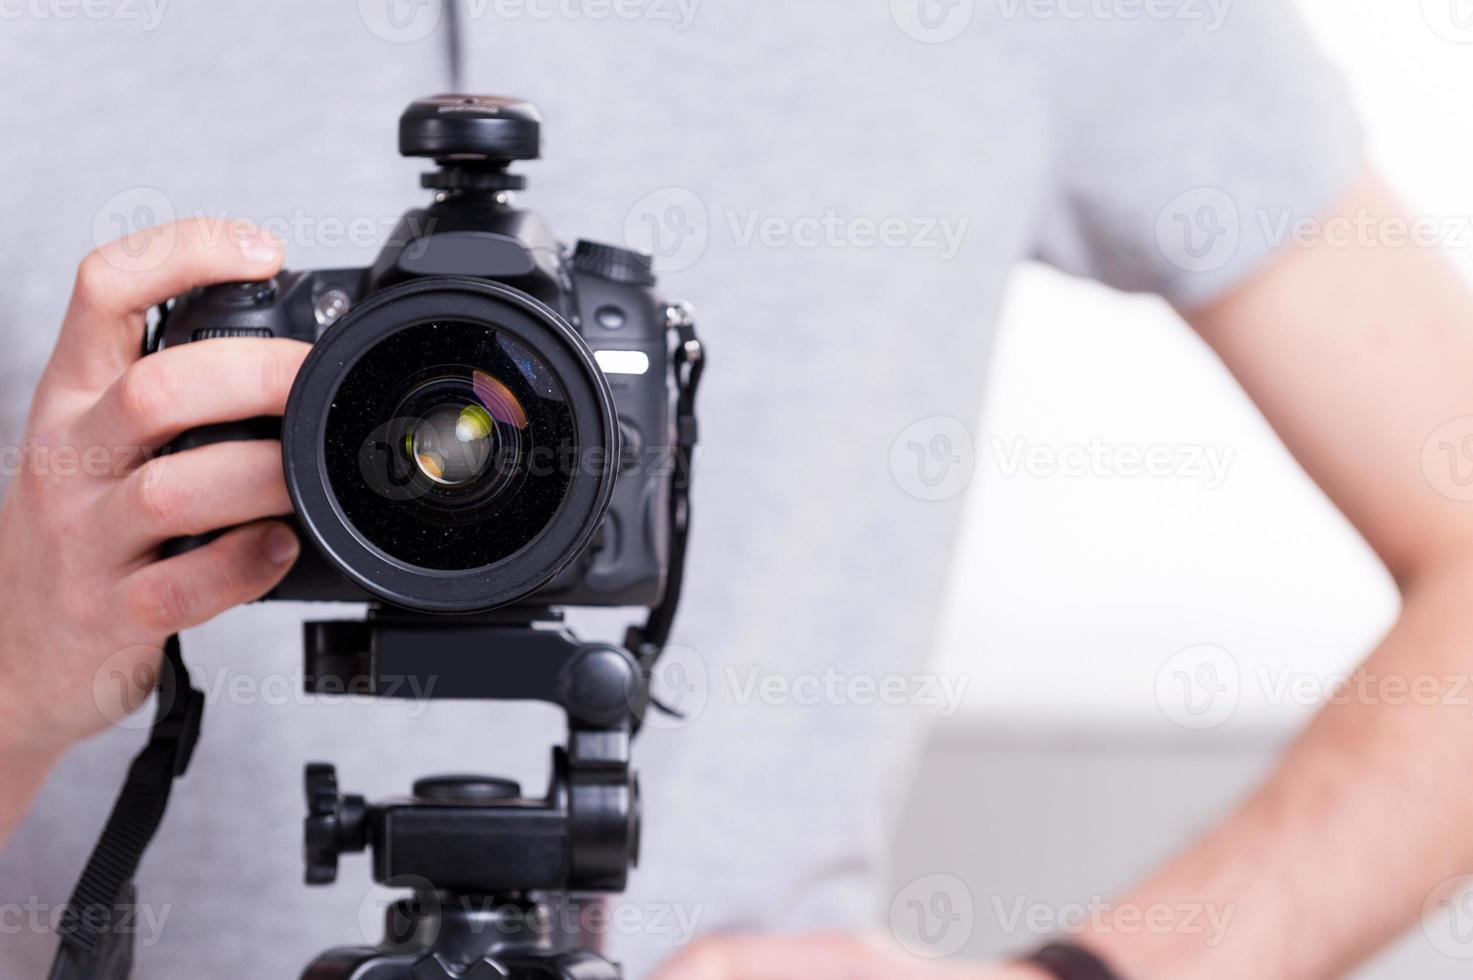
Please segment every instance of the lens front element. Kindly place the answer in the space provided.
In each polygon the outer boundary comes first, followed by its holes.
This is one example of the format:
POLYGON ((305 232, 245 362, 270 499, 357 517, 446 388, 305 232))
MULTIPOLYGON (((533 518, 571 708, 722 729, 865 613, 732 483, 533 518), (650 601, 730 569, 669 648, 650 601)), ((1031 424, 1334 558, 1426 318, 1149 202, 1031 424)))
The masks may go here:
POLYGON ((492 484, 511 473, 530 434, 527 411, 507 385, 483 370, 468 366, 442 368, 426 380, 414 384, 393 414, 405 430, 402 442, 402 462, 410 464, 429 482, 424 489, 450 494, 473 490, 483 495, 492 484))
POLYGON ((473 405, 459 406, 452 404, 438 407, 414 425, 408 441, 408 451, 421 473, 434 482, 446 487, 464 487, 485 471, 494 451, 494 432, 491 418, 481 406, 473 405))
POLYGON ((391 557, 422 568, 451 571, 473 569, 506 559, 530 543, 553 519, 566 493, 578 455, 571 411, 560 383, 546 384, 556 374, 542 358, 492 326, 462 321, 435 321, 402 329, 367 352, 347 372, 327 417, 326 463, 330 486, 353 527, 371 544, 391 557))

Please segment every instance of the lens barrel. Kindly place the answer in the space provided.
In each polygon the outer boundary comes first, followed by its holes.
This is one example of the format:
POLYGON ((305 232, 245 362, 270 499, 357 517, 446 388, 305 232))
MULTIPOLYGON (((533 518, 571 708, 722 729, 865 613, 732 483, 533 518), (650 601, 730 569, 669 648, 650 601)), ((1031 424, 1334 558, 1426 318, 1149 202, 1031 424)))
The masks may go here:
POLYGON ((378 292, 330 328, 315 345, 296 379, 283 419, 283 459, 288 488, 306 537, 345 577, 378 599, 415 611, 474 613, 524 599, 548 582, 586 549, 610 505, 617 463, 618 433, 612 395, 587 346, 570 324, 552 309, 516 289, 488 280, 439 278, 417 280, 378 292))

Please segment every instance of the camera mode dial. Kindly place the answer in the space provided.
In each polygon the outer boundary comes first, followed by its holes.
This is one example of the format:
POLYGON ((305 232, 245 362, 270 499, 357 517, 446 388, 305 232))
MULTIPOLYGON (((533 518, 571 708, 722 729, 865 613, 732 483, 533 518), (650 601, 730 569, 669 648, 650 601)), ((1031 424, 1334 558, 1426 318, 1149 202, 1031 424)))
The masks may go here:
POLYGON ((653 267, 653 257, 646 253, 607 244, 584 240, 577 242, 573 256, 573 265, 579 271, 615 282, 647 287, 655 284, 656 279, 653 267))

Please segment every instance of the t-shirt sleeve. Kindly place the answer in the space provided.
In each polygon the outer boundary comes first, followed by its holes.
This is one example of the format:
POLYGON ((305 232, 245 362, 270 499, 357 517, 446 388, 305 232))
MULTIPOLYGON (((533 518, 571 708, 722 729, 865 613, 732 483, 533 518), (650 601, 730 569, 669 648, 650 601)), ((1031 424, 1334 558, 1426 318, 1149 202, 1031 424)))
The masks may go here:
POLYGON ((1050 77, 1052 189, 1043 197, 1034 256, 1054 266, 1128 291, 1155 292, 1186 310, 1209 303, 1254 273, 1291 235, 1297 221, 1324 213, 1365 167, 1363 136, 1343 77, 1318 49, 1290 0, 1169 0, 1164 4, 1141 0, 1134 18, 1123 17, 1125 4, 1114 2, 1115 17, 1058 18, 1044 27, 1042 39, 1060 59, 1050 77))

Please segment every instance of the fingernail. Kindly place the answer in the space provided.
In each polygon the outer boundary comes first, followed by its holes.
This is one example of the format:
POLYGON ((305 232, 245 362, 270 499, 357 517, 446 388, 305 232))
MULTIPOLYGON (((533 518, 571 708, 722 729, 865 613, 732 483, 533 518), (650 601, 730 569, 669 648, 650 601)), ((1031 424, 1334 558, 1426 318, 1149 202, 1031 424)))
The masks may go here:
POLYGON ((262 546, 262 550, 269 561, 275 565, 287 564, 296 558, 299 551, 299 544, 296 536, 287 526, 278 524, 273 526, 266 532, 262 546))
POLYGON ((265 264, 275 262, 280 254, 283 243, 267 230, 245 225, 237 231, 237 243, 244 257, 251 262, 265 264))

